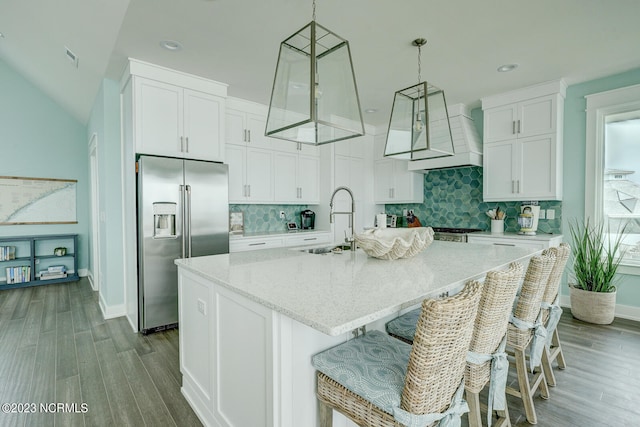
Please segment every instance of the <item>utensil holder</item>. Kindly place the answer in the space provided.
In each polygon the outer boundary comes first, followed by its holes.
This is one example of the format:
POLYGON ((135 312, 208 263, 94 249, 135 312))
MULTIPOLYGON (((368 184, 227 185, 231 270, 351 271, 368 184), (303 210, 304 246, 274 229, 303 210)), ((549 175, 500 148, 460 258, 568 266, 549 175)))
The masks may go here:
POLYGON ((491 233, 494 234, 500 234, 504 233, 504 220, 492 219, 491 222, 491 233))

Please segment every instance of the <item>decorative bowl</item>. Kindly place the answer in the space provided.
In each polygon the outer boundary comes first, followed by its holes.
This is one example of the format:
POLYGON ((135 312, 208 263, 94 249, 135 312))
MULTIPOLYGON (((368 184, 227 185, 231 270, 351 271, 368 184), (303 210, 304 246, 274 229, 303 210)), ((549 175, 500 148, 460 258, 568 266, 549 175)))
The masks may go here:
POLYGON ((414 256, 430 245, 433 241, 433 229, 430 227, 416 227, 414 228, 384 228, 367 230, 360 234, 355 234, 355 243, 361 248, 370 256, 381 259, 392 260, 402 258, 409 258, 414 256))

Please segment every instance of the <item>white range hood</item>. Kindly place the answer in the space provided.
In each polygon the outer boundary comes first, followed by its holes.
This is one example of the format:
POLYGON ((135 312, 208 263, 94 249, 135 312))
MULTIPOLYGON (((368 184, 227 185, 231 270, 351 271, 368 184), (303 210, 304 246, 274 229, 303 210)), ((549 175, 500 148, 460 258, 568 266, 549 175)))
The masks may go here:
POLYGON ((429 170, 461 167, 470 166, 482 166, 482 144, 469 110, 464 104, 457 104, 447 107, 448 111, 453 141, 455 154, 454 156, 408 161, 408 170, 418 172, 426 172, 429 170))

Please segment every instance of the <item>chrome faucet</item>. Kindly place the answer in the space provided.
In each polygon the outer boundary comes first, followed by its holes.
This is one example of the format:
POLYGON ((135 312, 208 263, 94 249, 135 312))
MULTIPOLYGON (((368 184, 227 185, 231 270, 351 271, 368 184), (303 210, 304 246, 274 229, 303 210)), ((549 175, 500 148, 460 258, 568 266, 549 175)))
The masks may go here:
POLYGON ((341 214, 350 215, 351 238, 349 239, 345 237, 345 241, 350 243, 352 251, 356 251, 354 222, 355 204, 354 197, 352 191, 348 187, 344 186, 338 186, 334 191, 331 197, 330 202, 330 223, 333 223, 334 215, 341 214), (350 196, 351 200, 351 211, 339 212, 334 212, 334 196, 341 190, 347 191, 350 196))

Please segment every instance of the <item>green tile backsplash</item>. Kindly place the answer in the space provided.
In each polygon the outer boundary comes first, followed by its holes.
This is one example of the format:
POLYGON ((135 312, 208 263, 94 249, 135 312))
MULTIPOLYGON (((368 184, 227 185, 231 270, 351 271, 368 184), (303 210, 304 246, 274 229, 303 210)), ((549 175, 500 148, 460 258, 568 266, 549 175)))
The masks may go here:
POLYGON ((287 222, 295 221, 300 228, 300 212, 307 209, 308 205, 259 205, 231 204, 229 207, 230 212, 244 212, 244 227, 245 233, 261 232, 280 231, 286 232, 286 226, 287 222), (279 219, 279 211, 285 211, 285 219, 279 219))
MULTIPOLYGON (((404 209, 412 210, 424 226, 445 227, 478 228, 484 230, 490 230, 490 220, 485 211, 499 207, 506 212, 505 225, 505 231, 514 232, 519 230, 517 219, 520 209, 520 202, 482 202, 482 167, 466 167, 453 169, 432 170, 425 174, 424 189, 424 202, 420 204, 387 204, 385 208, 387 214, 402 215, 404 209)), ((538 232, 561 233, 562 213, 562 201, 539 201, 540 209, 555 209, 555 220, 539 219, 538 232)))

